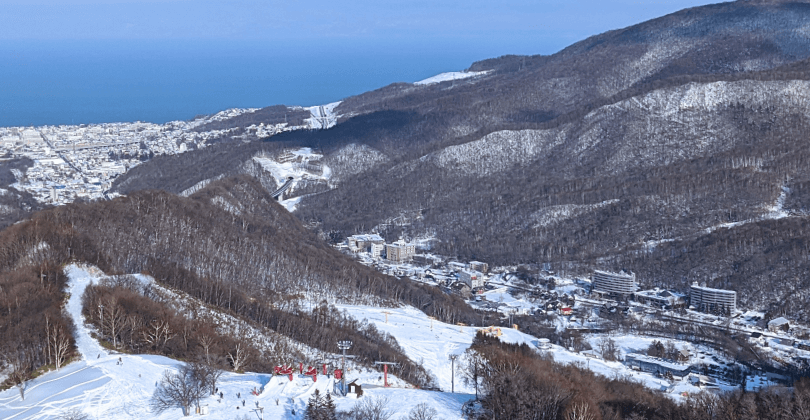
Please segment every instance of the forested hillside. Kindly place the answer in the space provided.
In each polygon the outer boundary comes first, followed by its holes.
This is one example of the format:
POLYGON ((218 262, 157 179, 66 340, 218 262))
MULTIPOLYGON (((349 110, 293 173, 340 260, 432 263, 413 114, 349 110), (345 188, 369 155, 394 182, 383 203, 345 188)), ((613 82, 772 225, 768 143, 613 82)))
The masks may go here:
MULTIPOLYGON (((93 264, 109 274, 147 273, 161 285, 240 319, 323 352, 335 352, 337 339, 351 339, 361 364, 381 359, 399 362, 398 375, 416 385, 430 386, 430 379, 421 368, 404 356, 394 340, 320 302, 324 301, 374 305, 410 304, 439 319, 457 323, 482 319, 465 302, 436 288, 384 275, 334 250, 279 205, 256 179, 244 176, 214 182, 187 198, 160 191, 141 191, 109 201, 66 205, 33 214, 30 219, 0 231, 0 320, 3 336, 1 365, 25 376, 52 361, 47 342, 51 327, 70 332, 71 327, 61 309, 65 278, 61 267, 69 261, 93 264)), ((89 302, 106 302, 108 307, 120 307, 122 319, 140 319, 134 324, 122 321, 118 330, 105 323, 100 330, 110 340, 133 350, 188 357, 188 338, 212 325, 184 321, 164 300, 148 303, 154 296, 129 283, 112 283, 90 291, 89 302), (166 334, 176 340, 157 345, 140 330, 157 324, 190 334, 166 334)), ((217 339, 223 348, 238 342, 238 337, 224 336, 217 339)), ((98 322, 102 315, 89 313, 91 322, 98 322)))
MULTIPOLYGON (((389 238, 435 236, 435 252, 498 264, 547 263, 570 274, 587 275, 595 268, 634 270, 643 284, 684 290, 692 280, 737 290, 743 305, 776 311, 788 309, 806 319, 803 276, 808 253, 805 238, 808 182, 806 137, 810 102, 810 40, 803 29, 810 24, 810 4, 804 1, 733 1, 688 9, 632 26, 591 37, 550 56, 506 56, 474 63, 469 70, 488 72, 474 77, 428 85, 395 84, 344 100, 336 109, 342 123, 328 130, 280 133, 267 141, 279 148, 308 146, 321 150, 332 171, 331 190, 305 189, 294 215, 323 236, 338 242, 354 232, 376 231, 389 238)), ((194 159, 185 155, 147 163, 118 183, 121 193, 147 187, 181 191, 172 177, 145 176, 169 167, 194 168, 194 159)), ((214 177, 215 171, 189 175, 183 186, 214 177)), ((232 162, 247 162, 248 152, 237 158, 232 162)), ((223 156, 242 154, 222 149, 223 156)))

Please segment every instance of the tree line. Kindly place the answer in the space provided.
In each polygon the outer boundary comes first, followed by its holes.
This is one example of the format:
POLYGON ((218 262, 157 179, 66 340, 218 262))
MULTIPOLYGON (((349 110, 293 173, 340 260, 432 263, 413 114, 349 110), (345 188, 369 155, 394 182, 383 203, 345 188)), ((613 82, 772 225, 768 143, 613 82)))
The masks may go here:
POLYGON ((552 358, 540 354, 526 345, 507 344, 479 332, 474 341, 463 373, 468 382, 481 383, 483 412, 477 418, 514 419, 594 420, 633 419, 667 420, 694 419, 702 420, 785 419, 803 419, 810 415, 810 382, 805 378, 797 382, 794 388, 773 387, 759 392, 735 391, 717 395, 706 392, 688 395, 679 403, 626 377, 607 378, 573 364, 565 365, 555 363, 552 358))

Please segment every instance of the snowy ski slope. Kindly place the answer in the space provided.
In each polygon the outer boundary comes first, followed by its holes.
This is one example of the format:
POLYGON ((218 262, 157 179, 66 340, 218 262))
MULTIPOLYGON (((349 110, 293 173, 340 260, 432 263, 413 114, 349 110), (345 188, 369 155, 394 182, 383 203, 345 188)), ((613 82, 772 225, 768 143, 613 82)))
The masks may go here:
MULTIPOLYGON (((81 359, 57 371, 47 373, 28 383, 25 400, 21 399, 16 387, 0 393, 0 419, 58 419, 69 410, 76 409, 94 419, 177 419, 183 416, 179 407, 158 415, 149 410, 149 401, 164 370, 175 370, 181 362, 161 356, 120 354, 108 352, 91 336, 81 314, 81 296, 86 286, 99 280, 102 275, 96 268, 71 265, 65 269, 70 279, 69 287, 70 297, 66 309, 77 325, 77 344, 81 359)), ((208 397, 201 403, 208 406, 211 413, 204 418, 229 420, 246 415, 250 418, 260 419, 256 406, 263 407, 265 419, 299 419, 310 396, 317 389, 322 393, 333 391, 334 381, 320 376, 316 383, 309 377, 297 377, 291 382, 285 377, 275 377, 268 373, 249 373, 243 374, 225 373, 218 386, 225 398, 208 397), (251 390, 263 388, 259 396, 251 395, 251 390), (298 415, 291 415, 293 408, 298 415)), ((460 406, 472 397, 467 394, 451 394, 403 388, 384 388, 364 385, 364 398, 373 397, 388 398, 391 402, 388 407, 399 415, 408 413, 413 406, 425 402, 436 408, 444 419, 460 419, 460 406)), ((348 378, 358 378, 360 383, 378 383, 376 372, 350 372, 348 378)), ((347 410, 357 403, 356 399, 338 396, 334 399, 339 410, 347 410)))

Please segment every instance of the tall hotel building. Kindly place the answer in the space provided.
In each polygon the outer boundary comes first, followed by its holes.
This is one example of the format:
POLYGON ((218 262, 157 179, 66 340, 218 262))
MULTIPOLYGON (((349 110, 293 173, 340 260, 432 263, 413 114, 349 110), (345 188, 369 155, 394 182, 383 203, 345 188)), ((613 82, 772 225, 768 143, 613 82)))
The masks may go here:
POLYGON ((735 291, 711 288, 704 286, 700 286, 695 281, 690 288, 690 305, 695 307, 696 310, 707 312, 721 311, 725 312, 732 313, 736 310, 736 299, 737 295, 735 291))
POLYGON ((603 295, 613 295, 628 296, 634 293, 637 289, 636 277, 634 273, 625 273, 624 271, 617 273, 595 270, 592 278, 593 292, 603 295))

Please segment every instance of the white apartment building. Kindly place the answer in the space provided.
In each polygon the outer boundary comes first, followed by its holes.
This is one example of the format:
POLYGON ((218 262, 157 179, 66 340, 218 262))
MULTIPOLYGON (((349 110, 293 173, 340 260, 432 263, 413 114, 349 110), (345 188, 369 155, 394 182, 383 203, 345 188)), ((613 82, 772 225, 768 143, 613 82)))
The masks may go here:
POLYGON ((736 309, 736 301, 737 295, 735 291, 730 290, 709 288, 704 285, 699 285, 695 281, 690 288, 690 305, 695 307, 696 310, 707 312, 719 311, 733 313, 736 309))
POLYGON ((620 273, 616 273, 605 271, 595 270, 592 278, 593 292, 604 295, 615 295, 628 296, 634 293, 637 289, 636 277, 634 273, 627 273, 623 271, 620 273))

